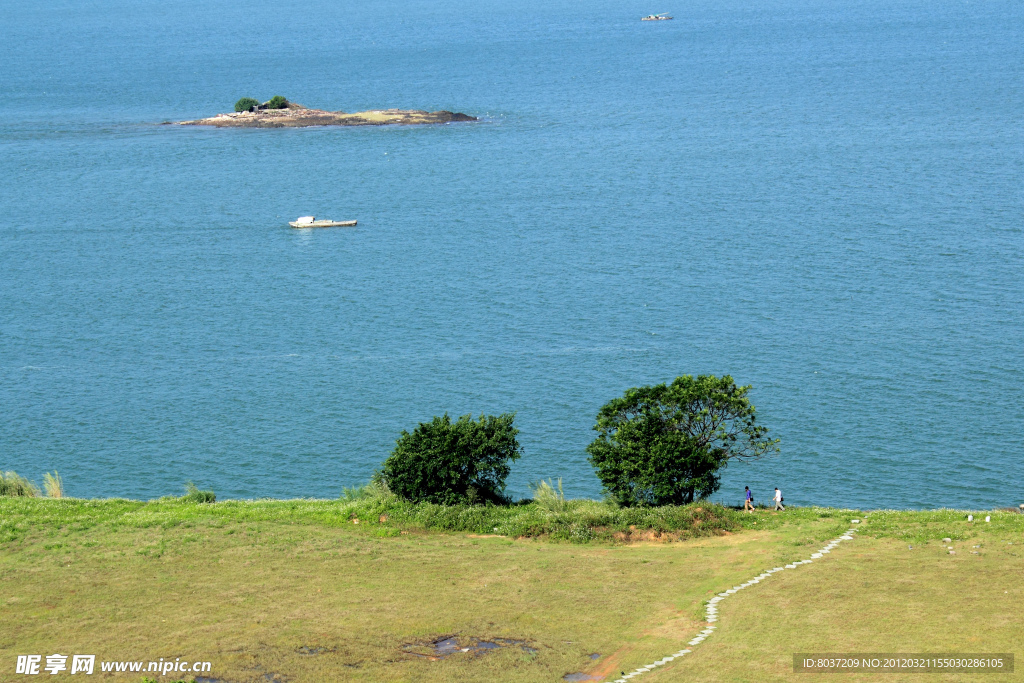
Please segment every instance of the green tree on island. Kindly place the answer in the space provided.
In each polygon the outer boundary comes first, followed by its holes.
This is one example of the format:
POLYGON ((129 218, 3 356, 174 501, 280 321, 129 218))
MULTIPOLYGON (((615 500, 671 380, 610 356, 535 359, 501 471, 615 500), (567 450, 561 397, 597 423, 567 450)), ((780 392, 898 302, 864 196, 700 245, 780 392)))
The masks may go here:
POLYGON ((275 95, 266 103, 267 109, 284 109, 288 107, 289 101, 284 97, 279 95, 275 95))
POLYGON ((258 106, 259 102, 253 98, 247 97, 243 97, 236 102, 233 109, 237 112, 249 111, 258 106))
POLYGON ((753 459, 778 451, 777 440, 767 439, 768 429, 756 424, 755 409, 746 397, 751 386, 737 386, 731 376, 700 375, 696 379, 686 374, 670 383, 628 389, 623 397, 614 399, 600 409, 595 426, 598 436, 586 449, 606 492, 623 506, 683 504, 712 495, 720 486, 719 470, 733 459, 753 459))
POLYGON ((514 412, 498 416, 482 415, 477 422, 465 414, 454 423, 446 413, 443 417, 435 416, 431 422, 420 423, 411 434, 403 430, 392 453, 386 460, 377 476, 393 493, 413 502, 426 502, 447 505, 487 502, 501 503, 508 502, 504 496, 505 480, 510 472, 510 465, 522 455, 516 437, 519 431, 513 426, 514 412))

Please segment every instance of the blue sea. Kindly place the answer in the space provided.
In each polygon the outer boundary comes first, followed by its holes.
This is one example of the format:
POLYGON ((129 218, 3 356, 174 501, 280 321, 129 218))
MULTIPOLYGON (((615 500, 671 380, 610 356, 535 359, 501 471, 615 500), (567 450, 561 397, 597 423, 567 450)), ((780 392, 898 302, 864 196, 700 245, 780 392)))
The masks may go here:
POLYGON ((439 414, 515 412, 523 450, 508 486, 519 497, 538 479, 562 477, 567 495, 599 498, 602 490, 584 451, 599 407, 628 388, 703 373, 727 374, 748 385, 761 422, 781 441, 776 457, 727 467, 717 500, 738 504, 745 484, 763 501, 777 485, 789 503, 878 508, 1017 506, 1024 496, 1024 3, 1004 0, 698 0, 654 5, 636 1, 283 0, 271 3, 236 0, 0 0, 0 468, 35 478, 58 469, 70 495, 147 498, 181 493, 187 479, 226 498, 331 497, 370 478, 402 431, 439 414), (278 94, 308 106, 349 111, 376 108, 448 109, 478 116, 481 122, 437 126, 236 130, 159 125, 228 111, 242 95, 264 100, 278 94), (303 214, 360 221, 356 228, 297 232, 286 223, 303 214), (674 21, 640 22, 640 16, 665 10, 674 21))

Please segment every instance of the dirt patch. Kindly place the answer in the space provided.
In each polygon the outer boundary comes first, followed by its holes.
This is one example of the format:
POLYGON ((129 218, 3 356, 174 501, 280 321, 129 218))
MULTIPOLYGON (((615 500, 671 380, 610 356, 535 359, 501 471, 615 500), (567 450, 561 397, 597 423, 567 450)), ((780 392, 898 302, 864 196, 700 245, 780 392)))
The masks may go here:
POLYGON ((669 542, 678 541, 685 537, 681 532, 663 532, 651 530, 636 530, 633 526, 627 531, 613 532, 612 537, 615 541, 625 543, 650 542, 669 542))

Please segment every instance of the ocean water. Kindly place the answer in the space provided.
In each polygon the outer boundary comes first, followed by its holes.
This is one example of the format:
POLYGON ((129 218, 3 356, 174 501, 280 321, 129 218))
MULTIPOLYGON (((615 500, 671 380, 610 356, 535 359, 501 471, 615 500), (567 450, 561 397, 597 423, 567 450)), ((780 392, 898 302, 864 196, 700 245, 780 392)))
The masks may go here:
POLYGON ((71 495, 149 497, 178 493, 187 479, 227 497, 330 497, 371 477, 402 431, 434 415, 516 411, 524 453, 508 484, 517 496, 539 478, 562 477, 568 495, 598 497, 601 488, 584 454, 598 407, 630 386, 667 381, 680 374, 729 373, 743 384, 783 450, 773 458, 727 468, 717 500, 739 502, 745 484, 762 500, 778 485, 790 503, 875 507, 993 507, 1024 503, 1024 4, 1007 1, 698 0, 676 4, 510 0, 505 2, 296 0, 259 4, 237 0, 0 1, 0 412, 0 466, 35 478, 59 469, 71 495), (391 107, 456 110, 482 117, 479 123, 441 126, 283 130, 214 130, 158 125, 229 110, 238 97, 279 95, 310 106, 351 111, 391 107), (295 231, 285 221, 304 214, 360 221, 357 229, 295 231), (673 22, 639 22, 640 15, 667 10, 673 22))

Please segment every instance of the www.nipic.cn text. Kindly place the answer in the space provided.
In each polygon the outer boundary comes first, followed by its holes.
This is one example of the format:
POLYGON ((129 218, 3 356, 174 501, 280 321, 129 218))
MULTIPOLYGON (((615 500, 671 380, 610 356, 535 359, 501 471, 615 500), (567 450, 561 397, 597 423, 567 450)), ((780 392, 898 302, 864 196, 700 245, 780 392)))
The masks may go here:
MULTIPOLYGON (((61 673, 76 674, 93 674, 96 670, 96 655, 73 655, 54 654, 46 656, 38 655, 18 655, 15 673, 25 675, 57 674, 61 673)), ((173 660, 161 658, 157 661, 100 661, 98 671, 108 673, 152 673, 163 675, 174 673, 205 673, 211 671, 211 661, 193 661, 177 658, 173 660)))

